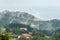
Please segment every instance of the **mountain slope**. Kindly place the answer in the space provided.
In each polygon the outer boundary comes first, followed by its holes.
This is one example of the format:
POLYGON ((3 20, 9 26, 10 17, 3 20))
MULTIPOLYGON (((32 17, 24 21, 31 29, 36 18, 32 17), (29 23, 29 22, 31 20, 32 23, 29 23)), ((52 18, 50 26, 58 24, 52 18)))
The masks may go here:
POLYGON ((5 11, 5 12, 0 13, 1 18, 0 19, 0 25, 3 25, 15 22, 24 24, 28 24, 29 26, 34 20, 38 21, 36 20, 37 18, 32 15, 25 12, 20 12, 16 11, 16 12, 5 11))
POLYGON ((13 23, 19 23, 31 26, 32 28, 36 28, 40 30, 55 30, 59 28, 60 28, 60 20, 56 19, 45 21, 39 19, 32 15, 25 12, 21 12, 17 11, 16 12, 4 11, 5 12, 0 12, 0 26, 7 25, 13 23))

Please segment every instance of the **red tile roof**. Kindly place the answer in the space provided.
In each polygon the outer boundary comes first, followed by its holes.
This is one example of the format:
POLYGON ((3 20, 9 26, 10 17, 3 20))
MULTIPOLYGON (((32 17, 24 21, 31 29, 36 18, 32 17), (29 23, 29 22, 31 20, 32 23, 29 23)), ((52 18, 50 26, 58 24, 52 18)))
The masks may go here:
POLYGON ((26 33, 21 35, 23 37, 30 37, 31 35, 26 33))

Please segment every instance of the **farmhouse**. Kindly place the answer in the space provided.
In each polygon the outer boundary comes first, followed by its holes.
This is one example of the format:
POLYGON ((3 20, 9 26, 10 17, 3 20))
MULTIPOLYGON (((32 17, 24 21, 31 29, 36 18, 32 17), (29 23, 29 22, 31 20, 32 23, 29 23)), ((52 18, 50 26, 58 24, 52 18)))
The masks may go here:
POLYGON ((22 37, 29 38, 31 37, 31 35, 26 33, 24 34, 22 34, 18 36, 18 39, 22 37))
POLYGON ((20 28, 20 30, 23 30, 27 31, 27 28, 20 28))

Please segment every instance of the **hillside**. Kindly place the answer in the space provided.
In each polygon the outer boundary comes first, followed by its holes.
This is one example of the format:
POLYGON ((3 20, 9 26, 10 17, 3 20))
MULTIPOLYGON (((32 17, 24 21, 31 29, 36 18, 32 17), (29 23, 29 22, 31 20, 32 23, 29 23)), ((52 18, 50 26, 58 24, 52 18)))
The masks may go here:
POLYGON ((45 21, 41 20, 37 18, 33 15, 29 14, 30 13, 16 11, 17 12, 6 11, 2 11, 4 12, 0 12, 0 26, 8 25, 12 23, 16 23, 28 25, 33 28, 37 28, 39 30, 55 30, 59 28, 60 28, 60 20, 56 19, 45 21))

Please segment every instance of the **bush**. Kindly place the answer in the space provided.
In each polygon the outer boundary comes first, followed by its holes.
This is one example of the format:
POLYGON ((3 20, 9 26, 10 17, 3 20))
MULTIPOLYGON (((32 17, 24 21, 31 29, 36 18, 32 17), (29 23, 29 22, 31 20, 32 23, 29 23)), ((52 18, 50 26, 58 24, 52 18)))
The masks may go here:
POLYGON ((0 40, 9 40, 9 35, 7 34, 3 34, 5 35, 0 34, 0 40))

